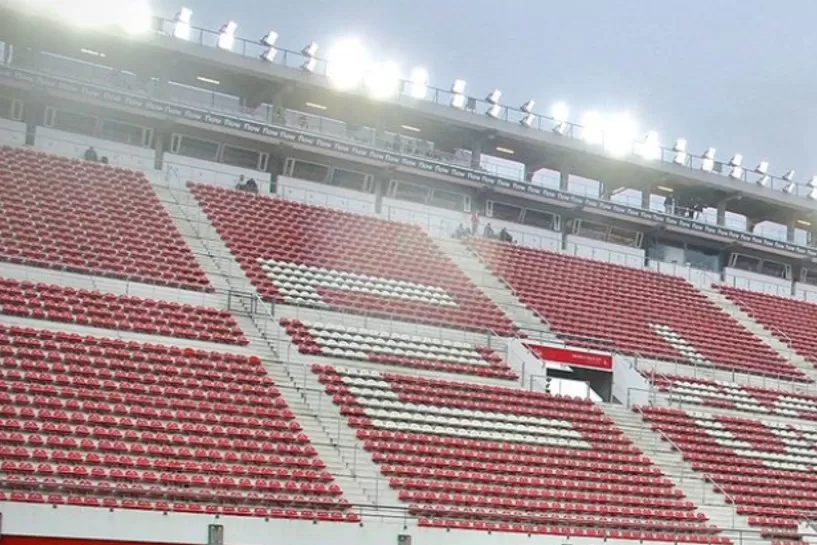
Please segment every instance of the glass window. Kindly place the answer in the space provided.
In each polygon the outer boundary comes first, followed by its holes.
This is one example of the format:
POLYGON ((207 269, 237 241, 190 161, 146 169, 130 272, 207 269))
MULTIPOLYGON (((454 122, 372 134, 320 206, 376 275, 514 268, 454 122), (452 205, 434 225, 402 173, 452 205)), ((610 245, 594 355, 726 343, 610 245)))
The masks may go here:
POLYGON ((226 145, 224 144, 222 154, 222 162, 231 165, 251 169, 259 169, 259 159, 260 153, 254 150, 226 145))
POLYGON ((95 117, 85 114, 63 110, 57 110, 55 113, 54 124, 54 128, 65 131, 93 137, 96 129, 97 120, 95 117))
POLYGON ((180 141, 179 154, 190 157, 212 161, 217 161, 218 155, 218 144, 208 141, 198 139, 187 136, 182 136, 180 141))
POLYGON ((395 181, 394 186, 394 198, 423 204, 427 204, 430 189, 426 187, 402 181, 395 181))
POLYGON ((327 181, 329 174, 329 169, 327 166, 299 160, 294 160, 292 168, 292 177, 308 181, 323 183, 327 181))
POLYGON ((366 175, 362 173, 335 168, 332 173, 332 177, 331 184, 340 187, 359 191, 363 191, 366 177, 366 175))
POLYGON ((437 189, 433 189, 430 205, 438 207, 458 211, 464 211, 464 205, 465 195, 458 193, 437 189))
POLYGON ((135 146, 143 146, 143 135, 144 129, 138 126, 129 124, 114 120, 103 119, 100 137, 104 139, 135 146))
POLYGON ((519 223, 521 218, 522 208, 518 206, 511 205, 503 202, 493 201, 492 206, 492 216, 490 217, 500 220, 519 223))
POLYGON ((526 209, 524 219, 525 224, 550 230, 555 230, 556 220, 556 216, 553 214, 548 212, 531 209, 526 209))

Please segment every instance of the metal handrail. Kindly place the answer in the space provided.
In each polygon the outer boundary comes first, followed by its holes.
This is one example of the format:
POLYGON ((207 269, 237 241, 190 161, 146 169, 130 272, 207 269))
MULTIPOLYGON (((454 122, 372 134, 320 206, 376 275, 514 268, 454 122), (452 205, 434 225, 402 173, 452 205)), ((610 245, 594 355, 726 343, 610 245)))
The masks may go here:
MULTIPOLYGON (((768 330, 776 337, 787 346, 790 351, 796 354, 791 337, 774 324, 768 324, 757 322, 761 327, 768 330)), ((731 302, 737 305, 740 310, 749 315, 750 319, 756 321, 754 308, 738 296, 728 295, 719 290, 716 285, 717 292, 725 297, 731 302)))

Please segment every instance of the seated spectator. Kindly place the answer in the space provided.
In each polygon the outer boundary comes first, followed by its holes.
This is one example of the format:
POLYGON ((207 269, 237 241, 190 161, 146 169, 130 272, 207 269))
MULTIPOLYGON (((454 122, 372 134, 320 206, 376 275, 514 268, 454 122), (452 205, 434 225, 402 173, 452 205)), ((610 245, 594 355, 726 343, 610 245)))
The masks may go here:
POLYGON ((109 160, 107 156, 103 156, 100 161, 103 164, 109 164, 109 160))
POLYGON ((245 190, 252 193, 258 193, 258 187, 256 182, 253 178, 249 178, 244 186, 244 190, 245 190))
POLYGON ((96 150, 91 146, 85 151, 84 156, 84 160, 88 161, 92 161, 94 162, 98 161, 98 156, 96 150))
POLYGON ((492 228, 490 223, 487 223, 484 229, 484 236, 487 238, 492 238, 492 239, 496 237, 496 235, 493 229, 492 228))
POLYGON ((503 227, 499 233, 499 240, 505 242, 513 243, 514 241, 513 237, 510 234, 507 230, 507 229, 503 227))
POLYGON ((235 187, 236 190, 245 190, 246 188, 245 179, 244 175, 240 175, 237 183, 235 187))
POLYGON ((470 234, 469 233, 466 229, 462 223, 460 223, 452 236, 456 239, 462 239, 466 238, 470 234))

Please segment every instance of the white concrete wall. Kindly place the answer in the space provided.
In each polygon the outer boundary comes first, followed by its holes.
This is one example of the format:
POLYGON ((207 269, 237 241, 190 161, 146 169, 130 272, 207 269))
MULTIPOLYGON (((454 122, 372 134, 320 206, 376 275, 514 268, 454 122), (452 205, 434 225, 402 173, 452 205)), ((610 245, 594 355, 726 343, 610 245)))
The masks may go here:
POLYGON ((682 265, 654 260, 650 260, 647 267, 660 273, 683 278, 698 287, 707 287, 714 283, 720 283, 720 276, 717 272, 701 270, 687 265, 682 265))
POLYGON ((572 255, 639 268, 643 268, 645 261, 645 250, 638 248, 633 248, 586 238, 574 235, 567 235, 565 247, 565 252, 572 255))
MULTIPOLYGON (((418 225, 434 237, 450 237, 461 223, 469 230, 471 225, 469 213, 453 211, 385 197, 382 199, 381 212, 382 217, 389 220, 418 225)), ((480 223, 480 229, 484 228, 485 220, 480 223)))
POLYGON ((795 297, 798 299, 807 301, 817 303, 817 286, 797 282, 794 284, 795 292, 795 297))
POLYGON ((724 283, 737 288, 775 295, 788 296, 792 296, 792 281, 737 269, 731 268, 724 268, 724 283))
POLYGON ((375 211, 375 195, 361 192, 283 176, 278 176, 276 180, 276 193, 284 199, 315 205, 325 206, 350 212, 373 215, 375 211))
MULTIPOLYGON (((410 535, 416 545, 453 545, 466 542, 470 545, 530 545, 531 537, 522 533, 419 528, 413 519, 402 519, 396 511, 385 518, 375 517, 365 518, 363 524, 333 523, 231 516, 216 517, 204 515, 153 511, 115 510, 69 506, 53 506, 0 502, 0 510, 3 514, 3 535, 13 535, 183 544, 206 543, 208 524, 218 524, 224 526, 224 545, 274 545, 287 544, 310 545, 373 545, 396 544, 398 535, 410 535)), ((564 537, 549 535, 535 535, 536 545, 561 545, 567 541, 564 537)), ((570 537, 571 545, 598 545, 599 539, 570 537)), ((612 545, 637 545, 638 541, 618 540, 606 540, 612 545)))
POLYGON ((241 174, 248 178, 254 178, 257 182, 260 193, 268 193, 271 177, 269 173, 251 169, 233 166, 221 163, 197 159, 175 154, 164 153, 163 170, 170 173, 171 178, 177 178, 184 183, 191 181, 216 185, 231 188, 235 187, 241 174))
POLYGON ((25 123, 0 118, 0 145, 17 146, 21 146, 25 145, 26 125, 25 123))
POLYGON ((649 400, 649 395, 650 385, 648 381, 636 368, 634 358, 621 355, 613 354, 613 377, 612 392, 614 397, 627 406, 639 406, 647 404, 649 400))
POLYGON ((104 156, 108 158, 110 164, 138 170, 149 170, 155 167, 155 153, 154 149, 133 146, 49 128, 37 126, 35 136, 35 148, 54 154, 81 159, 90 145, 94 147, 100 159, 104 156))

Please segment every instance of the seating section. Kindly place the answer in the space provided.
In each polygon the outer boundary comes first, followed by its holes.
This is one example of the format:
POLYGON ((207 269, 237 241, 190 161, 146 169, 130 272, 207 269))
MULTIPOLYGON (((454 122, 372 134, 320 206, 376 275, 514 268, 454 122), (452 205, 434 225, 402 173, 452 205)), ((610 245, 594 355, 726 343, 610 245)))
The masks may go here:
POLYGON ((736 383, 698 378, 651 373, 647 376, 659 390, 668 394, 670 403, 692 404, 751 413, 767 414, 804 420, 817 420, 817 396, 805 393, 742 385, 736 383))
POLYGON ((282 318, 280 322, 302 354, 343 358, 379 363, 403 367, 515 380, 520 378, 492 348, 484 346, 476 346, 463 342, 427 338, 352 327, 282 318))
POLYGON ((510 320, 445 256, 419 227, 309 205, 210 186, 191 184, 192 191, 214 225, 264 299, 286 304, 337 309, 479 331, 490 330, 507 336, 516 330, 510 320))
POLYGON ((35 266, 198 290, 212 290, 209 281, 143 174, 91 162, 68 159, 19 148, 0 147, 0 260, 23 263, 35 266))
POLYGON ((734 288, 727 286, 716 286, 723 294, 781 341, 785 343, 790 343, 793 349, 812 363, 817 365, 817 338, 814 334, 817 329, 817 305, 809 302, 734 288))
POLYGON ((694 468, 716 483, 736 506, 737 513, 749 517, 749 524, 758 528, 763 536, 781 542, 793 542, 801 540, 796 526, 803 515, 813 519, 817 512, 817 475, 814 471, 817 459, 817 429, 792 424, 764 423, 759 420, 690 412, 670 408, 644 407, 642 411, 645 419, 650 425, 668 436, 694 468))
POLYGON ((685 280, 644 269, 638 269, 484 239, 473 238, 469 243, 496 275, 509 284, 521 301, 544 317, 556 333, 569 336, 566 340, 571 344, 587 348, 621 352, 661 359, 680 360, 694 365, 721 368, 806 382, 812 382, 801 370, 792 365, 744 328, 685 280))
POLYGON ((0 500, 183 512, 349 521, 359 521, 303 431, 262 365, 260 358, 77 335, 15 326, 0 327, 0 500))
POLYGON ((96 291, 68 288, 54 285, 0 278, 0 314, 85 325, 113 329, 231 344, 247 345, 248 341, 229 311, 211 308, 96 291))
POLYGON ((706 519, 623 434, 600 409, 588 401, 523 390, 430 379, 365 370, 314 365, 319 378, 385 475, 421 525, 444 528, 473 529, 601 538, 704 543, 729 543, 706 519))

